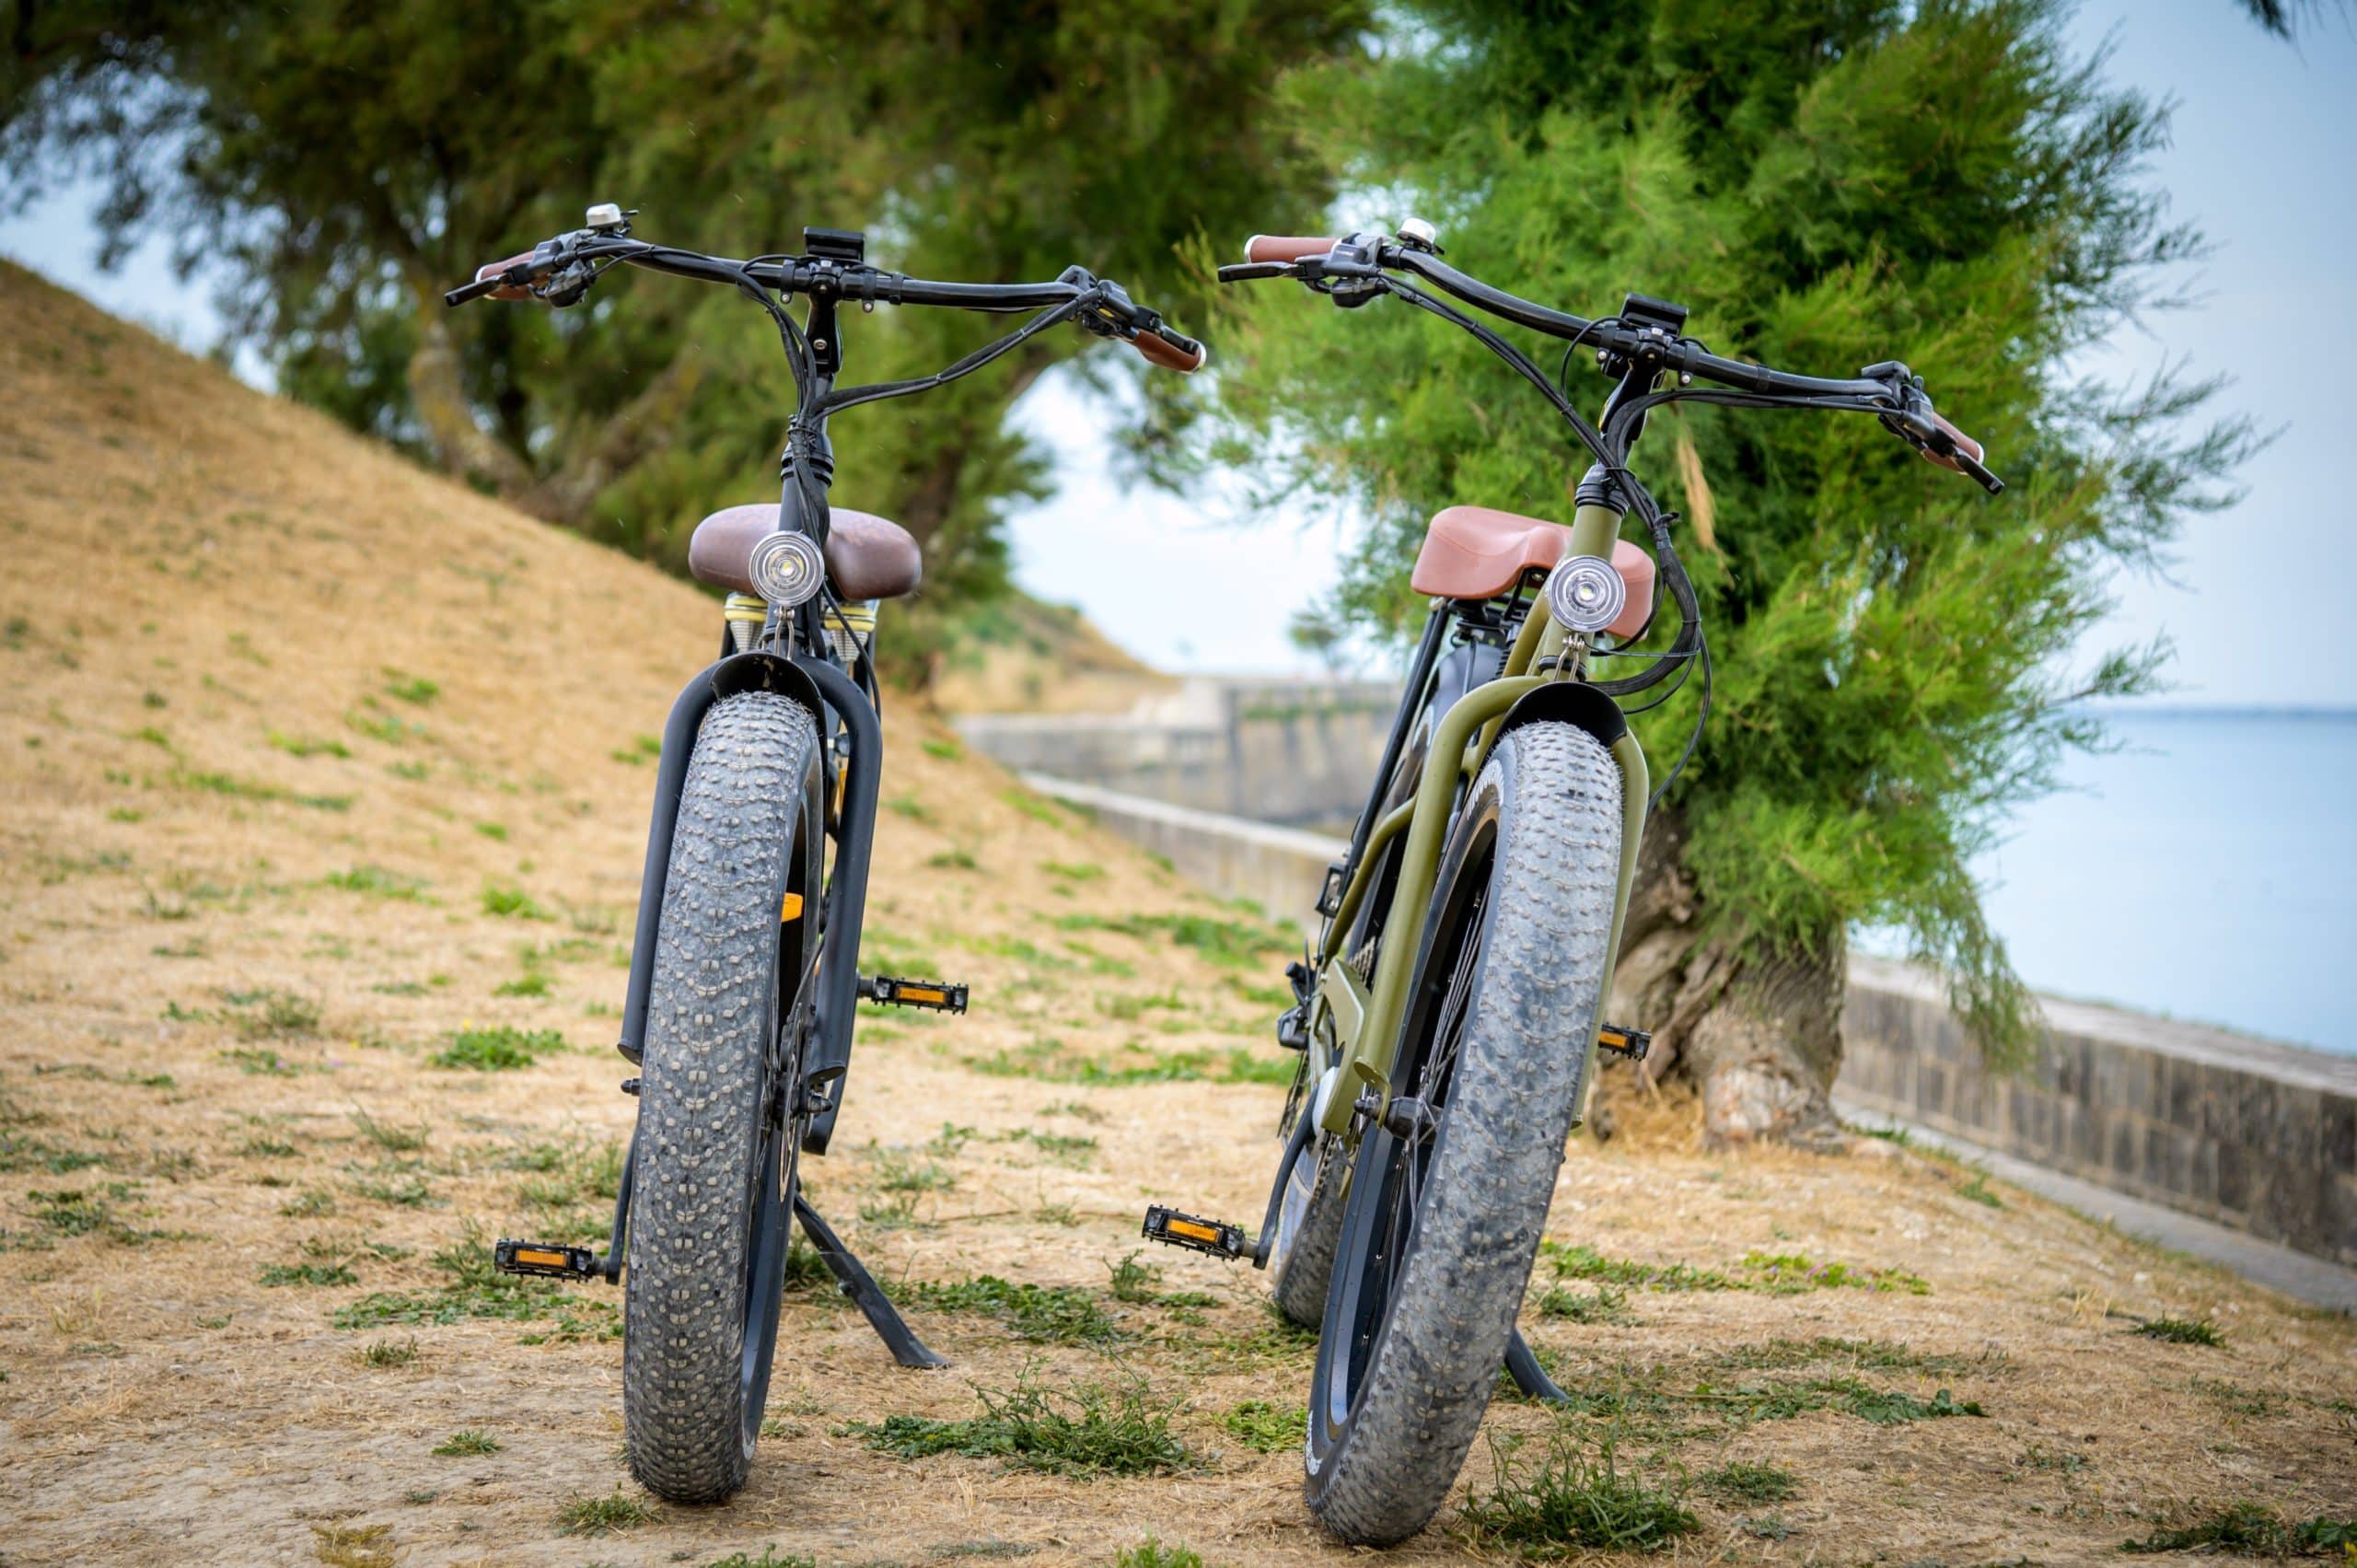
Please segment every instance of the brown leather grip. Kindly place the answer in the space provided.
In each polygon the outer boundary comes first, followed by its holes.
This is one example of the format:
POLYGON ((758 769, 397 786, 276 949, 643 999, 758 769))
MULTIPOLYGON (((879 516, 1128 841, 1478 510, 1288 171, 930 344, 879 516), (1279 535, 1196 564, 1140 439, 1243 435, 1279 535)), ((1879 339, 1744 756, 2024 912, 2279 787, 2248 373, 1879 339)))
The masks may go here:
POLYGON ((1247 262, 1292 262, 1329 253, 1341 241, 1335 238, 1299 237, 1254 235, 1248 241, 1244 251, 1247 262))
MULTIPOLYGON (((1952 438, 1956 448, 1976 463, 1983 462, 1985 454, 1982 446, 1936 412, 1927 412, 1930 421, 1952 438)), ((1951 458, 1927 447, 1919 448, 1925 459, 1952 471, 1963 471, 1951 458)))
POLYGON ((1132 345, 1143 358, 1155 366, 1183 373, 1190 373, 1200 368, 1207 360, 1207 350, 1198 343, 1191 353, 1169 343, 1157 333, 1150 330, 1140 331, 1132 341, 1132 345))
MULTIPOLYGON (((477 283, 503 273, 514 267, 533 261, 537 249, 479 267, 474 275, 477 283)), ((497 299, 525 299, 530 297, 528 290, 512 285, 505 285, 492 291, 482 297, 497 299)))

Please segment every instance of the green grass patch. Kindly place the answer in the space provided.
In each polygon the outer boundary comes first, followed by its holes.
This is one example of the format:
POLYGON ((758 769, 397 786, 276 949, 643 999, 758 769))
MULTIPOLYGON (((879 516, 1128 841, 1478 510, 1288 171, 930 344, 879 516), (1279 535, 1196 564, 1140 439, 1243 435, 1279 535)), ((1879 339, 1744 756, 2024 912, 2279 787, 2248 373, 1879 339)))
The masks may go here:
POLYGON ((1197 1552, 1182 1544, 1164 1545, 1151 1533, 1137 1543, 1115 1552, 1114 1568, 1203 1568, 1202 1559, 1197 1552))
POLYGON ((481 906, 484 913, 496 917, 545 922, 554 921, 555 916, 518 886, 487 883, 481 893, 481 906))
POLYGON ((1699 1476, 1699 1483, 1712 1495, 1724 1502, 1771 1503, 1785 1501, 1798 1494, 1798 1480, 1790 1472, 1771 1464, 1737 1461, 1724 1464, 1699 1476))
POLYGON ((1082 912, 1058 917, 1052 923, 1064 931, 1107 931, 1145 941, 1159 935, 1174 946, 1197 951, 1213 963, 1232 968, 1259 968, 1270 955, 1287 951, 1291 944, 1286 935, 1269 924, 1191 913, 1109 917, 1082 912))
POLYGON ((903 1283, 892 1286, 891 1295, 904 1303, 936 1311, 986 1315, 1003 1323, 1016 1338, 1033 1342, 1070 1344, 1110 1344, 1127 1337, 1091 1292, 1074 1286, 1046 1286, 1011 1282, 985 1273, 963 1281, 903 1283))
POLYGON ((430 1126, 423 1121, 412 1128, 376 1118, 364 1109, 356 1108, 349 1113, 354 1128, 366 1141, 390 1153, 411 1153, 424 1149, 430 1136, 430 1126))
POLYGON ((961 760, 964 755, 962 747, 954 741, 929 738, 921 741, 921 748, 925 754, 939 760, 952 761, 961 760))
POLYGON ((953 848, 936 854, 928 858, 926 865, 935 869, 966 871, 979 871, 979 863, 971 854, 962 848, 953 848))
POLYGON ((1306 1440, 1307 1409, 1299 1402, 1278 1403, 1258 1400, 1245 1401, 1228 1411, 1222 1418, 1222 1425, 1248 1447, 1261 1454, 1300 1449, 1306 1440))
POLYGON ((294 736, 273 729, 267 736, 268 745, 298 759, 324 755, 339 758, 349 758, 351 753, 348 748, 337 739, 294 736))
POLYGON ((554 1029, 524 1030, 505 1026, 463 1028, 453 1033, 446 1046, 428 1058, 435 1065, 450 1069, 482 1071, 500 1071, 528 1068, 542 1057, 561 1052, 566 1048, 563 1036, 554 1029))
POLYGON ((446 1325, 474 1319, 526 1321, 549 1317, 564 1305, 563 1286, 558 1282, 501 1274, 493 1265, 490 1244, 470 1225, 456 1243, 435 1253, 431 1261, 447 1278, 441 1286, 421 1291, 375 1293, 339 1309, 331 1319, 335 1329, 352 1330, 391 1326, 446 1325))
POLYGON ((387 679, 384 693, 397 700, 417 705, 424 705, 433 702, 441 693, 437 682, 424 677, 409 675, 389 667, 383 672, 387 679))
POLYGON ((1169 1424, 1176 1407, 1155 1400, 1141 1379, 1117 1387, 1086 1383, 1065 1389, 1044 1388, 1028 1373, 1012 1389, 975 1388, 982 1413, 962 1421, 941 1421, 906 1415, 893 1416, 879 1423, 853 1423, 846 1430, 873 1450, 909 1459, 942 1454, 1000 1458, 1008 1468, 1079 1477, 1161 1474, 1194 1468, 1198 1461, 1169 1424))
POLYGON ((358 1283, 357 1276, 347 1265, 340 1264, 302 1263, 267 1265, 258 1272, 257 1283, 271 1287, 295 1286, 324 1287, 349 1285, 358 1283))
POLYGON ((1040 869, 1051 876, 1076 883, 1091 882, 1104 877, 1105 870, 1102 865, 1093 863, 1047 861, 1040 863, 1040 869))
POLYGON ((1290 1084, 1298 1068, 1298 1059, 1236 1046, 1223 1050, 1197 1049, 1155 1054, 1132 1046, 1111 1057, 1100 1057, 1075 1051, 1055 1038, 1042 1037, 1023 1047, 964 1059, 965 1066, 987 1075, 1023 1078, 1090 1086, 1127 1086, 1148 1084, 1209 1081, 1231 1083, 1290 1084))
POLYGON ((2224 1337, 2212 1318, 2190 1320, 2168 1317, 2162 1317, 2140 1321, 2133 1332, 2165 1342, 2215 1347, 2223 1346, 2224 1337))
POLYGON ((175 768, 168 780, 179 788, 250 801, 288 803, 308 808, 336 812, 348 811, 354 798, 352 795, 311 795, 237 778, 226 773, 175 768))
POLYGON ((658 736, 643 734, 638 736, 628 745, 612 750, 610 754, 610 760, 628 765, 639 765, 660 759, 661 741, 658 736))
POLYGON ((404 876, 370 864, 327 875, 322 880, 325 886, 374 898, 422 902, 425 885, 422 879, 404 876))
POLYGON ((575 1494, 561 1506, 556 1519, 559 1535, 596 1537, 617 1533, 653 1523, 660 1516, 658 1511, 635 1498, 623 1493, 618 1483, 614 1493, 607 1496, 575 1494))
POLYGON ((395 1342, 390 1340, 371 1342, 355 1353, 355 1358, 362 1365, 376 1369, 387 1369, 412 1365, 419 1358, 420 1349, 414 1336, 404 1341, 395 1342))
POLYGON ((2121 1551, 2132 1554, 2172 1552, 2227 1553, 2286 1558, 2297 1555, 2336 1556, 2357 1552, 2357 1517, 2314 1516, 2295 1524, 2260 1504, 2245 1501, 2227 1504, 2141 1538, 2122 1541, 2121 1551))
POLYGON ((1469 1496, 1461 1517, 1476 1541, 1528 1558, 1570 1557, 1590 1548, 1654 1552, 1701 1528, 1701 1521, 1684 1504, 1681 1492, 1655 1486, 1618 1468, 1612 1445, 1605 1442, 1591 1456, 1570 1434, 1553 1434, 1541 1455, 1526 1459, 1511 1439, 1492 1438, 1496 1471, 1490 1490, 1469 1496))
POLYGON ((1627 1307, 1627 1292, 1600 1283, 1592 1294, 1576 1291, 1559 1283, 1542 1292, 1534 1305, 1542 1316, 1585 1324, 1606 1324, 1625 1322, 1634 1316, 1627 1307))
POLYGON ((1001 793, 1002 801, 1024 816, 1059 830, 1066 830, 1069 825, 1063 811, 1044 797, 1024 790, 1011 789, 1001 793))
POLYGON ((500 1451, 502 1445, 495 1437, 475 1429, 462 1429, 452 1434, 430 1451, 435 1457, 473 1457, 488 1455, 500 1451))
POLYGON ((1801 1253, 1748 1252, 1728 1271, 1702 1268, 1681 1262, 1657 1264, 1607 1257, 1590 1246, 1548 1243, 1542 1245, 1542 1254, 1551 1260, 1558 1278, 1594 1281, 1623 1287, 1666 1292, 1759 1290, 1774 1294, 1799 1294, 1819 1289, 1850 1288, 1927 1295, 1931 1286, 1918 1276, 1902 1271, 1860 1267, 1838 1261, 1818 1262, 1801 1253))

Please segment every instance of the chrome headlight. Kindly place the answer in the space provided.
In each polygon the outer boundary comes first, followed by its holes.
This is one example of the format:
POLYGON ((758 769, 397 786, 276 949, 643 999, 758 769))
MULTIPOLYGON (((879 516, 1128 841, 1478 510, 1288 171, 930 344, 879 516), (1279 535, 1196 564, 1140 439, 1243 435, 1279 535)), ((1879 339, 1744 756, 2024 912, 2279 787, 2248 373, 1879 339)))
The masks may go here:
POLYGON ((798 532, 776 532, 761 539, 753 547, 748 559, 748 576, 765 601, 789 610, 814 598, 825 579, 824 561, 819 547, 807 536, 798 532))
POLYGON ((1607 561, 1594 556, 1576 556, 1562 561, 1549 577, 1545 591, 1550 611, 1555 621, 1569 630, 1590 633, 1603 630, 1620 617, 1626 604, 1626 585, 1607 561))

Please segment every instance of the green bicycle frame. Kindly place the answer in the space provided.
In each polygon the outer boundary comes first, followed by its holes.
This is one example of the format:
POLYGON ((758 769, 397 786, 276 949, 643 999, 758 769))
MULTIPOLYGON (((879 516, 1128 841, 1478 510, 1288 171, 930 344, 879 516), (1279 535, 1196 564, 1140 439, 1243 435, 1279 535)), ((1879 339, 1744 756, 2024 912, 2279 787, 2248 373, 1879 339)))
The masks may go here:
MULTIPOLYGON (((1374 826, 1317 953, 1320 979, 1310 1034, 1334 1052, 1315 1113, 1324 1132, 1347 1133, 1361 1086, 1387 1103, 1400 1048, 1399 1035, 1419 943, 1396 937, 1418 934, 1433 896, 1459 781, 1479 775, 1507 711, 1527 694, 1552 681, 1585 679, 1586 652, 1552 621, 1543 595, 1535 598, 1497 678, 1472 690, 1452 705, 1437 723, 1414 795, 1374 826), (1405 832, 1391 908, 1413 923, 1387 923, 1396 936, 1380 948, 1371 989, 1339 957, 1340 945, 1370 889, 1385 846, 1405 832), (1551 658, 1549 675, 1527 673, 1551 658)), ((1609 750, 1622 775, 1623 812, 1621 858, 1607 949, 1607 976, 1614 967, 1638 857, 1650 784, 1646 760, 1633 733, 1623 733, 1609 750)), ((1565 556, 1610 557, 1622 515, 1611 507, 1589 503, 1576 508, 1565 556)))

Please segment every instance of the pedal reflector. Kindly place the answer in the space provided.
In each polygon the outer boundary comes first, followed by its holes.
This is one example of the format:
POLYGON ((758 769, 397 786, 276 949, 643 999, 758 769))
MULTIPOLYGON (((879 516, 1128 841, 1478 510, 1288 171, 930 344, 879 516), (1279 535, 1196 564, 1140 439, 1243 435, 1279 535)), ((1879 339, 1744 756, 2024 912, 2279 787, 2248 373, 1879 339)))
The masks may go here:
POLYGON ((1232 1260, 1244 1256, 1249 1247, 1242 1227, 1190 1215, 1155 1204, 1147 1209, 1141 1234, 1148 1239, 1232 1260))
POLYGON ((494 1246, 494 1265, 500 1272, 517 1275, 580 1279, 594 1277, 598 1273, 596 1256, 589 1248, 501 1239, 494 1246))
POLYGON ((1653 1036, 1650 1031, 1608 1024, 1599 1025, 1598 1044, 1601 1049, 1638 1063, 1646 1059, 1653 1036))
POLYGON ((863 998, 880 1005, 900 1005, 962 1014, 968 1009, 969 987, 964 983, 907 980, 880 975, 860 980, 858 990, 863 998))

